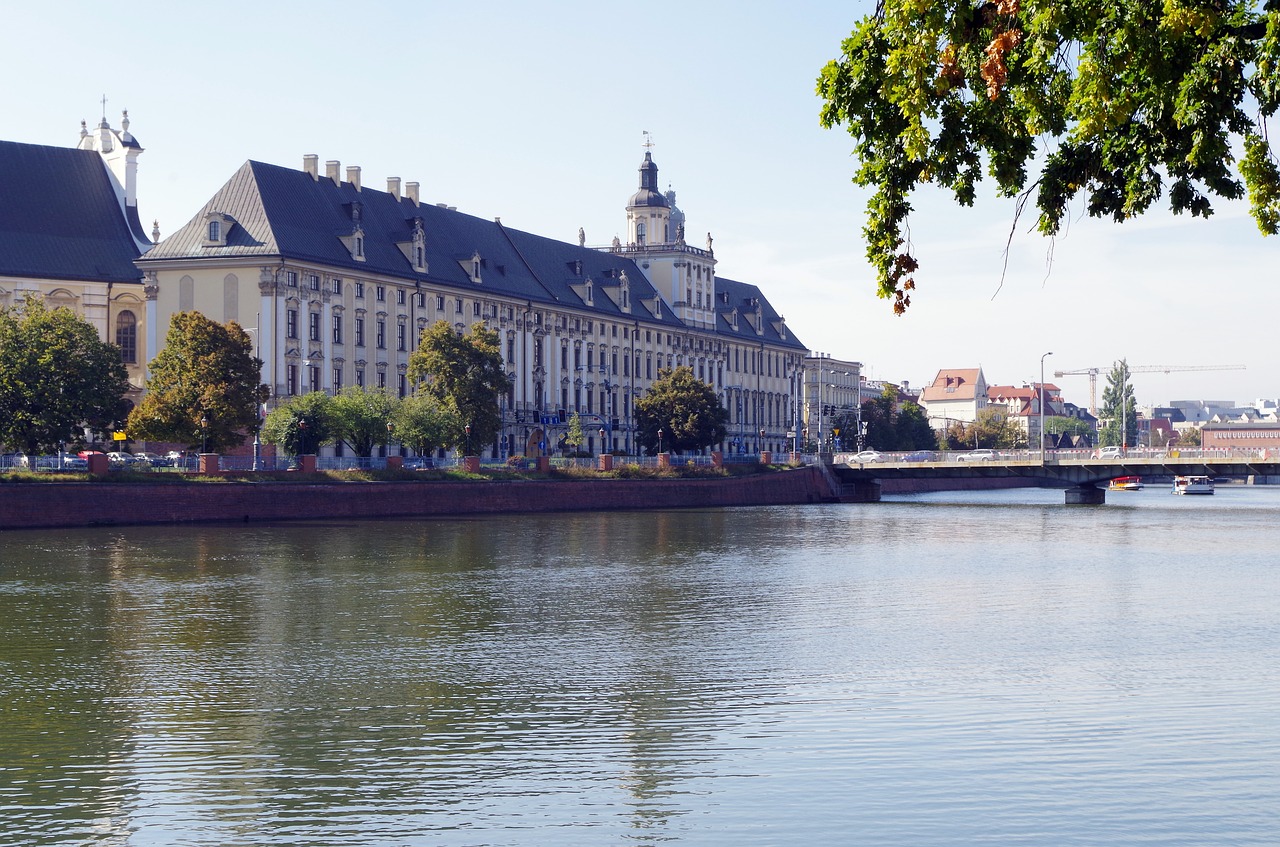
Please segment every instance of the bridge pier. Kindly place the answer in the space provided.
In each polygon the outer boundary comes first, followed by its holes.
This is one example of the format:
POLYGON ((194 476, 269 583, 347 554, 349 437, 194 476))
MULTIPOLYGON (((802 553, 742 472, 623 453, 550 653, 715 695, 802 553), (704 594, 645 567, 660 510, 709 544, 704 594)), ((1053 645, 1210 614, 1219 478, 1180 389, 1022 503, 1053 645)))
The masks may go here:
POLYGON ((873 479, 869 480, 859 480, 852 482, 844 482, 841 487, 840 502, 854 502, 858 503, 877 502, 881 501, 881 485, 880 480, 873 479))
POLYGON ((1101 505, 1105 503, 1105 496, 1106 490, 1090 484, 1084 484, 1065 490, 1065 505, 1101 505))

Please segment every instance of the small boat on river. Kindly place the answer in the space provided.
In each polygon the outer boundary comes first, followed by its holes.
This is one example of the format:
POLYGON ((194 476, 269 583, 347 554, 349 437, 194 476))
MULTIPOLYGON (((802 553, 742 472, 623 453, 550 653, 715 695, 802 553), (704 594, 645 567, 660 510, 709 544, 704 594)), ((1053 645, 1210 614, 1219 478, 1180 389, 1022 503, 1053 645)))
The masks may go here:
POLYGON ((1112 479, 1108 487, 1111 491, 1133 491, 1142 490, 1144 486, 1139 476, 1123 476, 1112 479))
POLYGON ((1200 475, 1182 475, 1174 477, 1173 488, 1173 494, 1203 494, 1212 495, 1214 491, 1214 483, 1212 477, 1200 475))

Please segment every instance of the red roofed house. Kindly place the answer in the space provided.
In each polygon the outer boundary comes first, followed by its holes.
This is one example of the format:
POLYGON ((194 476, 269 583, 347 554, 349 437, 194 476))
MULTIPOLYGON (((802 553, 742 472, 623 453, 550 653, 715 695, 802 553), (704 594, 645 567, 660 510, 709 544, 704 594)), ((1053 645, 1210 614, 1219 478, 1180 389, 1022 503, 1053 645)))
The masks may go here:
POLYGON ((948 369, 940 370, 931 384, 924 388, 921 394, 919 404, 924 410, 933 429, 944 430, 951 421, 974 422, 979 411, 988 405, 988 393, 985 379, 980 368, 966 369, 948 369))
POLYGON ((993 386, 988 389, 988 405, 1002 405, 1007 408, 1009 417, 1019 422, 1027 436, 1027 445, 1036 445, 1040 431, 1041 397, 1041 388, 1043 388, 1045 416, 1061 416, 1066 414, 1060 390, 1055 384, 1033 384, 1021 386, 993 386))

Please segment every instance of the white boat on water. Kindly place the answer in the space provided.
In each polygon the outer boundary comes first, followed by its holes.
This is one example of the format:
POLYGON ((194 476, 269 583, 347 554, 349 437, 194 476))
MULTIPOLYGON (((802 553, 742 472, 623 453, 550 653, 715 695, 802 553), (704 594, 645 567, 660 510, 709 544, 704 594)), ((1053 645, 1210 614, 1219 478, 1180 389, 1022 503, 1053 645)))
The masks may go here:
POLYGON ((1212 495, 1214 491, 1214 483, 1212 477, 1200 475, 1188 475, 1184 476, 1175 476, 1173 484, 1173 494, 1205 494, 1212 495))

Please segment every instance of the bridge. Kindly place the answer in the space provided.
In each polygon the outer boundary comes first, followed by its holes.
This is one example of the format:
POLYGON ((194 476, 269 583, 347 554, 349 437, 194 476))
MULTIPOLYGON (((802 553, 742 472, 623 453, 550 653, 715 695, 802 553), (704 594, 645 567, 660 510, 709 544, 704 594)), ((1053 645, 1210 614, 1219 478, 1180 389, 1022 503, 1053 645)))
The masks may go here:
POLYGON ((997 451, 991 456, 982 451, 964 452, 882 453, 873 461, 858 461, 854 453, 830 454, 827 464, 841 487, 841 500, 849 502, 872 502, 880 500, 880 481, 888 479, 977 479, 1020 478, 1036 481, 1042 487, 1064 487, 1067 505, 1103 505, 1108 481, 1121 476, 1168 477, 1183 475, 1204 475, 1216 478, 1280 477, 1280 450, 1200 449, 1170 451, 1134 449, 1121 458, 1095 459, 1090 451, 1046 451, 1043 458, 1039 452, 1023 450, 997 451))

